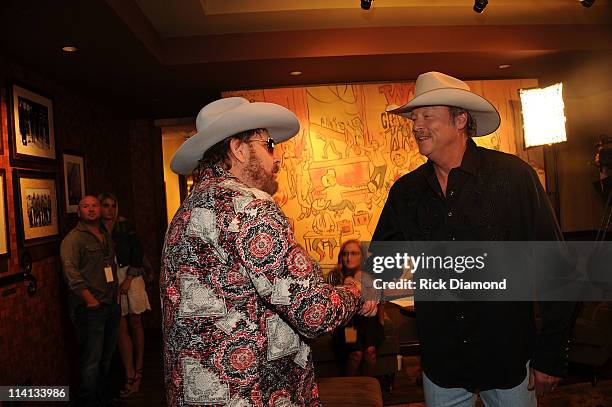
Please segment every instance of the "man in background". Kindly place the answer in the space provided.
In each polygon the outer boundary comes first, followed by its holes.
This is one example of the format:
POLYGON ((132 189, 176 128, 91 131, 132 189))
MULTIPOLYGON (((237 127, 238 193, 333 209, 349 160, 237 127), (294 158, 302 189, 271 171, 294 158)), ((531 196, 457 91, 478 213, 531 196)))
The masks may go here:
POLYGON ((80 348, 78 357, 80 385, 77 397, 79 406, 96 406, 109 404, 111 397, 108 378, 112 356, 117 342, 120 317, 120 308, 117 302, 117 281, 115 255, 111 238, 100 224, 100 203, 95 196, 85 196, 79 203, 78 209, 79 223, 67 235, 61 243, 60 251, 64 276, 69 288, 70 316, 75 327, 80 348))

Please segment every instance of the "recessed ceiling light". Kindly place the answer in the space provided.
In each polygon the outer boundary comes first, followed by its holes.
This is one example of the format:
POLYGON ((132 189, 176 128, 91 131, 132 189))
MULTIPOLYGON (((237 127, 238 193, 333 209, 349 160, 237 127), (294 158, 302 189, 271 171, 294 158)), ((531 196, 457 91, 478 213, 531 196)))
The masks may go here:
POLYGON ((79 51, 77 50, 79 49, 75 46, 65 46, 61 48, 64 52, 71 53, 79 51))
POLYGON ((499 69, 506 69, 511 67, 511 65, 509 64, 501 64, 500 66, 499 64, 499 69))
POLYGON ((303 72, 299 70, 294 70, 290 72, 290 75, 293 76, 297 76, 302 75, 303 72))
POLYGON ((594 4, 595 0, 580 0, 581 5, 585 7, 590 7, 594 4))
POLYGON ((473 9, 476 13, 483 13, 488 3, 488 0, 475 0, 474 4, 473 9))

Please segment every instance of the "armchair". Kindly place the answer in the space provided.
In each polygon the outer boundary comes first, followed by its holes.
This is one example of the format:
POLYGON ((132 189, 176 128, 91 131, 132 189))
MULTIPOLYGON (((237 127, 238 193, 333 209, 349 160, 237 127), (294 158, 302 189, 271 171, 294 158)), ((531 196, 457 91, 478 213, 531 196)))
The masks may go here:
POLYGON ((612 356, 612 308, 610 303, 604 302, 590 302, 583 303, 575 323, 569 347, 568 358, 570 362, 576 363, 589 366, 593 368, 593 383, 597 383, 597 369, 607 363, 612 356))

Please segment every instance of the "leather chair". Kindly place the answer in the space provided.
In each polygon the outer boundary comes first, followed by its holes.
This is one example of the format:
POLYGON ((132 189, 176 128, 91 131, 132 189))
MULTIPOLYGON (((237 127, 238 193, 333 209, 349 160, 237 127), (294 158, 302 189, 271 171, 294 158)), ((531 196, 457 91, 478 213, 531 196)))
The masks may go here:
POLYGON ((570 362, 592 367, 593 371, 593 385, 598 381, 597 370, 609 361, 612 356, 612 304, 605 302, 587 302, 582 304, 581 308, 576 319, 569 345, 568 358, 570 362))

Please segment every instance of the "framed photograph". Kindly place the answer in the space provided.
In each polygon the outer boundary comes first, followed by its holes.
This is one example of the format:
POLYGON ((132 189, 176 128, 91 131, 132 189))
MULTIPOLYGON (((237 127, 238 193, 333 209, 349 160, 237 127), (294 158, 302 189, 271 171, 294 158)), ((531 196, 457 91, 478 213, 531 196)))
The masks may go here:
POLYGON ((85 195, 85 173, 84 156, 74 153, 67 153, 67 152, 62 155, 63 167, 64 189, 66 212, 69 213, 76 213, 77 211, 79 202, 85 195))
POLYGON ((4 257, 8 257, 10 252, 9 237, 8 214, 6 198, 6 174, 4 169, 0 169, 0 228, 0 258, 4 257))
POLYGON ((57 240, 59 233, 59 227, 57 191, 57 179, 55 173, 14 169, 13 173, 17 231, 20 246, 25 247, 57 240))
POLYGON ((19 161, 26 161, 52 164, 56 158, 56 148, 54 127, 53 106, 52 99, 18 84, 13 83, 8 85, 9 93, 7 104, 9 111, 8 117, 9 129, 9 140, 12 162, 19 161))

